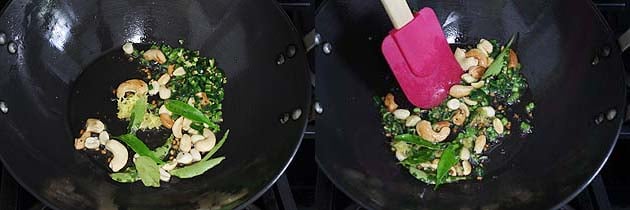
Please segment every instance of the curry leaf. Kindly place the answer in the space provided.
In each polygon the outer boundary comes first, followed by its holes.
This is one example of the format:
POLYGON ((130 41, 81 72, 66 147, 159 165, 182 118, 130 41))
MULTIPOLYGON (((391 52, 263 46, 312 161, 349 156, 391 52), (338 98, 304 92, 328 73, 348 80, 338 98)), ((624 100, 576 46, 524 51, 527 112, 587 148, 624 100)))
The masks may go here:
POLYGON ((482 78, 484 79, 491 76, 497 75, 506 65, 506 60, 508 57, 510 52, 510 48, 512 44, 515 40, 518 34, 514 34, 501 52, 492 63, 484 74, 482 78))
POLYGON ((176 100, 169 100, 165 102, 165 106, 167 109, 175 114, 180 115, 186 118, 195 122, 199 122, 204 123, 208 125, 214 125, 214 122, 213 122, 199 110, 192 106, 184 102, 176 100))
POLYGON ((435 175, 430 174, 422 170, 418 169, 415 167, 409 167, 409 171, 411 175, 415 177, 417 179, 428 184, 435 184, 435 175))
MULTIPOLYGON (((221 163, 225 158, 226 157, 217 157, 219 158, 215 158, 207 160, 203 160, 194 164, 180 168, 175 169, 171 171, 170 172, 171 175, 181 178, 191 178, 200 175, 204 173, 208 170, 212 168, 221 163)), ((158 175, 158 180, 159 178, 159 173, 158 175)))
POLYGON ((447 178, 448 172, 450 168, 457 164, 459 158, 458 155, 457 156, 460 146, 459 144, 450 144, 443 152, 439 161, 437 169, 436 188, 447 178))
POLYGON ((132 183, 137 181, 141 179, 138 176, 137 170, 133 167, 128 167, 124 171, 110 174, 110 176, 114 181, 122 183, 132 183))
POLYGON ((222 138, 203 158, 202 161, 206 161, 207 160, 219 150, 225 142, 229 134, 230 130, 227 130, 224 134, 222 138))
POLYGON ((114 138, 122 140, 125 143, 135 152, 139 155, 148 157, 150 158, 157 163, 162 164, 164 163, 161 159, 157 157, 155 153, 150 150, 142 141, 133 134, 127 134, 119 136, 114 138))
POLYGON ((143 96, 139 97, 134 106, 130 117, 129 129, 129 133, 134 133, 139 129, 141 124, 144 119, 144 116, 148 107, 147 100, 146 96, 143 96))
POLYGON ((160 175, 159 168, 155 161, 154 161, 150 158, 145 156, 141 156, 137 158, 136 158, 134 162, 138 172, 138 175, 145 186, 150 187, 159 187, 160 185, 160 175))
POLYGON ((435 158, 434 151, 435 150, 426 149, 422 149, 416 151, 412 153, 413 154, 402 161, 402 164, 405 165, 412 167, 415 167, 417 164, 433 160, 435 158))
POLYGON ((157 158, 161 160, 165 158, 171 148, 172 141, 174 137, 171 135, 166 141, 163 145, 155 149, 153 152, 157 158))
POLYGON ((442 148, 442 145, 433 143, 423 139, 419 136, 411 134, 403 134, 399 135, 395 135, 394 140, 399 141, 415 144, 419 146, 424 147, 430 149, 437 150, 442 148))

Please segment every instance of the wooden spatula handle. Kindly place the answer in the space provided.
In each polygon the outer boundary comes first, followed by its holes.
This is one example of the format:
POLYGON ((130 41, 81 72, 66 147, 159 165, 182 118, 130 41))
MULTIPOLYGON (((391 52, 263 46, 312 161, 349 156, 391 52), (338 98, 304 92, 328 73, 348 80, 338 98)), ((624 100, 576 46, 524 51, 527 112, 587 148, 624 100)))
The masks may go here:
POLYGON ((406 1, 407 0, 381 0, 381 1, 392 23, 397 30, 401 28, 408 23, 413 19, 413 15, 406 1))

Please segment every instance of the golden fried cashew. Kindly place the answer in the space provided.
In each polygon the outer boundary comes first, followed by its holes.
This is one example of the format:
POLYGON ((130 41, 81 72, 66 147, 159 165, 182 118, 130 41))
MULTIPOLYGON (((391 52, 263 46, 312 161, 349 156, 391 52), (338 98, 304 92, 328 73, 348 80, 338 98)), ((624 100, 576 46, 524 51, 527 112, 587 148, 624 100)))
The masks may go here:
POLYGON ((170 129, 171 128, 173 127, 174 123, 174 122, 171 117, 171 116, 165 113, 166 114, 160 114, 160 120, 163 126, 170 129))
POLYGON ((131 92, 135 94, 139 94, 143 95, 147 93, 148 91, 148 85, 144 81, 137 79, 132 79, 124 82, 120 84, 116 90, 116 94, 118 98, 123 98, 127 92, 131 92))
POLYGON ((469 73, 473 78, 477 80, 481 79, 484 74, 485 74, 486 68, 487 67, 479 66, 474 66, 469 69, 469 73))
POLYGON ((390 93, 388 93, 385 97, 384 104, 387 108, 389 112, 391 112, 395 111, 398 107, 399 106, 395 103, 394 96, 394 95, 390 93))
POLYGON ((478 61, 478 65, 487 68, 489 65, 488 60, 488 56, 483 50, 477 49, 472 49, 468 51, 467 51, 465 55, 465 57, 473 57, 477 59, 478 61))
POLYGON ((455 85, 451 87, 449 91, 449 95, 454 96, 452 97, 459 98, 464 97, 470 95, 470 94, 474 88, 475 87, 469 86, 459 85, 455 85))
POLYGON ((146 60, 155 61, 159 63, 160 64, 162 64, 166 62, 166 57, 163 53, 163 52, 158 49, 151 49, 144 52, 143 57, 146 60))
POLYGON ((425 120, 421 120, 416 126, 416 129, 419 135, 424 139, 433 142, 440 142, 446 139, 450 133, 451 131, 450 127, 446 126, 439 129, 439 132, 434 131, 430 122, 425 120))
POLYGON ((508 68, 516 68, 518 66, 519 62, 517 55, 511 48, 510 50, 509 57, 508 68))

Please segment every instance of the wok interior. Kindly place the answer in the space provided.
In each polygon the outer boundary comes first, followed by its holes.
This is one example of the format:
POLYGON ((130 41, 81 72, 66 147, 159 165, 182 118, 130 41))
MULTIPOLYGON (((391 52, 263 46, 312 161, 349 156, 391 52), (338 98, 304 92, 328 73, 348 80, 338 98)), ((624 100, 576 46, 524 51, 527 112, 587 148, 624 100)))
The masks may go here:
MULTIPOLYGON (((3 163, 24 186, 47 203, 59 209, 156 209, 231 208, 241 205, 269 185, 283 170, 298 146, 306 121, 305 115, 282 126, 278 120, 281 115, 296 109, 309 110, 310 91, 305 57, 296 31, 277 5, 271 1, 220 0, 212 1, 70 1, 56 2, 38 1, 32 2, 12 1, 3 14, 0 28, 18 43, 20 47, 17 55, 0 54, 1 70, 7 77, 2 77, 0 95, 10 108, 9 114, 1 116, 3 143, 0 152, 3 163), (201 55, 215 58, 219 67, 225 71, 228 78, 223 105, 224 121, 222 128, 231 130, 229 138, 216 156, 227 156, 223 163, 199 177, 163 184, 161 188, 145 188, 141 183, 120 184, 110 180, 105 169, 84 154, 73 149, 73 139, 78 133, 70 128, 69 117, 70 97, 74 82, 88 65, 106 52, 119 49, 126 42, 164 42, 176 47, 180 38, 185 41, 183 46, 195 50, 199 48, 201 55), (276 57, 291 44, 298 46, 297 55, 281 65, 276 65, 276 57)), ((109 98, 101 98, 89 105, 113 103, 109 98)), ((111 84, 112 90, 119 84, 111 84)))
POLYGON ((614 144, 621 121, 621 117, 597 125, 593 122, 596 116, 615 108, 618 116, 622 116, 625 93, 621 60, 613 38, 588 1, 410 1, 415 8, 430 7, 436 11, 449 41, 454 44, 476 44, 480 38, 506 40, 515 32, 521 33, 515 48, 537 105, 534 114, 534 133, 525 139, 517 138, 505 138, 501 146, 505 152, 494 151, 489 154, 490 160, 485 166, 486 176, 482 181, 466 181, 461 183, 444 185, 437 190, 414 179, 395 159, 384 136, 377 109, 372 100, 373 96, 384 96, 396 82, 380 52, 380 43, 392 27, 379 1, 343 0, 328 2, 316 18, 318 31, 335 46, 334 56, 317 56, 318 76, 316 93, 327 110, 317 124, 317 159, 320 165, 337 186, 358 202, 368 207, 378 209, 547 209, 559 204, 582 188, 600 168, 614 144), (602 46, 612 46, 612 56, 603 58, 597 65, 590 65, 593 58, 602 46))

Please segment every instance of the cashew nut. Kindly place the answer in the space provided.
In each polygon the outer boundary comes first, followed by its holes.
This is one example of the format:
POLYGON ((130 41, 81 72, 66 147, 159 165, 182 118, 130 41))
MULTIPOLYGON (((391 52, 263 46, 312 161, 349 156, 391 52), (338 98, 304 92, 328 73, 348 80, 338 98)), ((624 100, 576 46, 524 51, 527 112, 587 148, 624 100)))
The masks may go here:
POLYGON ((202 100, 200 100, 200 104, 205 106, 206 105, 210 103, 209 99, 206 94, 205 92, 199 92, 194 95, 198 97, 202 100))
POLYGON ((494 108, 490 106, 484 106, 486 107, 481 107, 481 109, 486 115, 486 117, 494 117, 496 113, 494 108))
POLYGON ((502 134, 504 131, 504 126, 501 120, 497 118, 496 117, 493 121, 493 127, 495 131, 499 134, 502 134))
POLYGON ((478 104, 478 102, 476 101, 474 101, 467 97, 464 97, 463 99, 464 103, 469 104, 467 105, 474 106, 478 104))
POLYGON ((105 126, 102 121, 92 118, 90 118, 86 120, 86 132, 99 133, 103 132, 105 130, 105 126))
POLYGON ((85 141, 85 146, 87 149, 91 149, 93 150, 99 148, 100 144, 100 142, 97 137, 88 137, 85 141))
POLYGON ((464 124, 466 117, 462 112, 463 111, 457 111, 453 117, 452 116, 452 120, 453 124, 460 126, 464 124))
POLYGON ((171 115, 165 114, 160 114, 160 120, 163 126, 167 128, 172 128, 174 124, 174 122, 170 116, 171 115))
POLYGON ((479 80, 475 78, 469 73, 464 73, 466 74, 462 74, 461 79, 467 83, 472 83, 477 81, 479 80))
POLYGON ((517 55, 511 48, 510 50, 509 57, 508 68, 516 68, 518 66, 519 62, 517 55))
POLYGON ((159 112, 157 112, 161 115, 162 114, 172 115, 172 113, 164 106, 166 105, 162 105, 159 109, 159 112))
POLYGON ((183 121, 183 117, 179 117, 174 123, 172 127, 172 132, 175 138, 182 138, 182 133, 183 121))
POLYGON ((123 98, 127 92, 131 92, 135 94, 139 94, 142 95, 146 94, 148 90, 148 86, 144 81, 137 79, 132 79, 126 81, 122 83, 117 87, 116 94, 118 98, 123 98))
POLYGON ((476 89, 483 87, 485 85, 485 81, 478 81, 480 82, 472 83, 471 82, 471 86, 474 88, 478 88, 476 89))
POLYGON ((476 58, 472 57, 467 57, 462 60, 458 60, 459 63, 462 69, 465 71, 474 66, 475 66, 479 65, 479 61, 476 58))
POLYGON ((432 167, 432 163, 429 161, 425 162, 423 162, 419 164, 421 168, 426 169, 433 168, 433 169, 437 168, 437 164, 435 168, 432 167))
POLYGON ((186 72, 183 67, 179 67, 175 69, 172 74, 175 76, 181 76, 186 74, 186 72))
POLYGON ((151 49, 144 52, 143 57, 146 60, 155 61, 159 63, 160 64, 162 64, 166 62, 166 58, 164 54, 158 49, 151 49))
POLYGON ((403 109, 398 109, 394 111, 393 114, 395 117, 396 118, 400 120, 404 120, 408 117, 409 117, 411 113, 410 112, 409 110, 403 109))
POLYGON ((170 161, 163 165, 161 168, 167 171, 173 170, 177 165, 177 161, 175 160, 171 161, 170 161))
POLYGON ((174 65, 170 64, 172 65, 168 65, 167 68, 167 74, 169 75, 173 75, 174 69, 174 65))
POLYGON ((74 146, 76 150, 80 150, 85 148, 85 145, 86 139, 90 137, 91 135, 91 133, 87 131, 84 131, 80 138, 75 138, 74 146))
MULTIPOLYGON (((460 48, 456 48, 455 53, 454 51, 454 56, 458 62, 459 61, 460 61, 466 58, 465 54, 466 52, 465 50, 460 48)), ((466 70, 465 68, 464 70, 466 70)))
POLYGON ((195 162, 200 161, 202 159, 201 154, 197 149, 194 148, 190 150, 190 153, 192 157, 192 161, 195 162))
POLYGON ((422 120, 416 125, 416 129, 419 135, 424 139, 433 142, 440 142, 446 139, 450 133, 451 130, 450 127, 443 127, 439 129, 439 132, 434 131, 430 122, 425 120, 422 120))
MULTIPOLYGON (((482 66, 474 66, 469 69, 469 74, 476 80, 478 80, 482 78, 486 71, 486 68, 482 66)), ((475 82, 474 80, 473 82, 475 82)), ((470 83, 472 83, 471 81, 470 83)))
POLYGON ((149 95, 153 96, 154 95, 158 94, 160 86, 158 82, 154 80, 152 80, 149 82, 151 86, 151 90, 148 91, 149 95))
POLYGON ((197 143, 197 142, 202 140, 206 138, 206 137, 196 134, 198 135, 192 135, 191 138, 191 143, 193 144, 197 143))
POLYGON ((478 44, 477 43, 477 48, 483 50, 487 54, 491 54, 493 52, 493 48, 494 48, 493 44, 487 40, 483 39, 482 38, 478 44))
POLYGON ((192 155, 189 153, 185 153, 179 152, 176 158, 178 163, 185 164, 190 164, 192 161, 192 155))
POLYGON ((166 85, 170 80, 170 76, 168 74, 164 74, 161 76, 160 77, 157 82, 158 82, 159 85, 162 86, 166 85))
POLYGON ((123 50, 125 54, 130 55, 132 54, 134 50, 133 45, 132 43, 126 43, 122 46, 122 50, 123 50))
POLYGON ((214 134, 210 129, 206 128, 204 128, 203 131, 203 136, 207 138, 207 137, 214 136, 214 134))
POLYGON ((432 126, 433 130, 437 131, 443 128, 444 127, 450 127, 451 125, 451 123, 447 121, 441 121, 434 123, 432 126))
POLYGON ((180 141, 179 148, 182 152, 189 152, 191 150, 192 146, 191 138, 190 135, 184 133, 180 141))
POLYGON ((194 144, 196 149, 201 152, 207 152, 209 151, 215 146, 216 142, 216 136, 213 134, 215 133, 210 132, 211 134, 204 139, 200 141, 198 141, 194 144))
POLYGON ((397 150, 395 151, 395 155, 397 159, 397 160, 402 161, 406 159, 407 159, 407 155, 402 151, 401 150, 397 150))
POLYGON ((199 134, 199 131, 196 130, 192 128, 187 131, 187 132, 192 135, 196 135, 199 134))
POLYGON ((387 108, 389 112, 392 112, 396 110, 398 106, 395 102, 394 97, 394 95, 390 93, 388 93, 385 97, 384 104, 387 108))
POLYGON ((105 145, 110 138, 109 133, 106 131, 104 131, 100 133, 98 138, 100 143, 100 144, 105 145))
POLYGON ((469 161, 465 160, 463 161, 462 162, 462 169, 463 167, 462 175, 466 176, 470 175, 472 171, 472 167, 469 161))
POLYGON ((171 90, 169 89, 164 86, 160 86, 159 91, 159 97, 162 99, 169 99, 171 96, 171 90))
POLYGON ((481 154, 483 151, 485 147, 486 143, 487 140, 485 135, 481 135, 476 138, 474 147, 473 149, 476 154, 481 154))
POLYGON ((473 57, 477 59, 478 61, 478 65, 486 68, 489 66, 488 59, 488 55, 483 51, 479 49, 472 49, 470 50, 465 53, 466 58, 473 57))
POLYGON ((190 120, 186 118, 185 117, 183 121, 183 125, 182 129, 186 131, 190 130, 190 127, 192 123, 192 120, 190 120))
POLYGON ((463 113, 465 117, 469 117, 470 116, 470 112, 468 107, 465 103, 461 103, 459 107, 460 111, 463 113))
POLYGON ((106 145, 106 149, 112 153, 113 157, 110 162, 109 165, 113 172, 117 172, 125 166, 127 162, 128 158, 128 152, 126 147, 118 141, 113 139, 112 139, 108 141, 106 145))
POLYGON ((469 160, 471 155, 469 150, 466 148, 462 148, 460 151, 460 152, 459 156, 461 160, 467 160, 465 161, 469 160))
POLYGON ((160 180, 165 182, 169 182, 171 177, 170 173, 165 170, 166 169, 160 168, 159 170, 160 176, 160 180))
POLYGON ((408 127, 415 127, 416 125, 421 119, 419 116, 415 115, 412 115, 408 117, 405 122, 405 126, 408 127))
MULTIPOLYGON (((462 173, 458 173, 457 166, 459 165, 454 165, 456 166, 451 167, 448 172, 449 175, 452 176, 458 176, 456 175, 460 174, 462 173)), ((461 167, 460 170, 461 172, 461 167)))
POLYGON ((455 85, 451 87, 449 91, 449 95, 454 96, 452 97, 459 98, 464 97, 470 95, 471 91, 475 88, 471 86, 455 85))
POLYGON ((452 110, 457 110, 459 107, 461 102, 457 99, 449 99, 451 100, 447 101, 447 107, 452 110))

